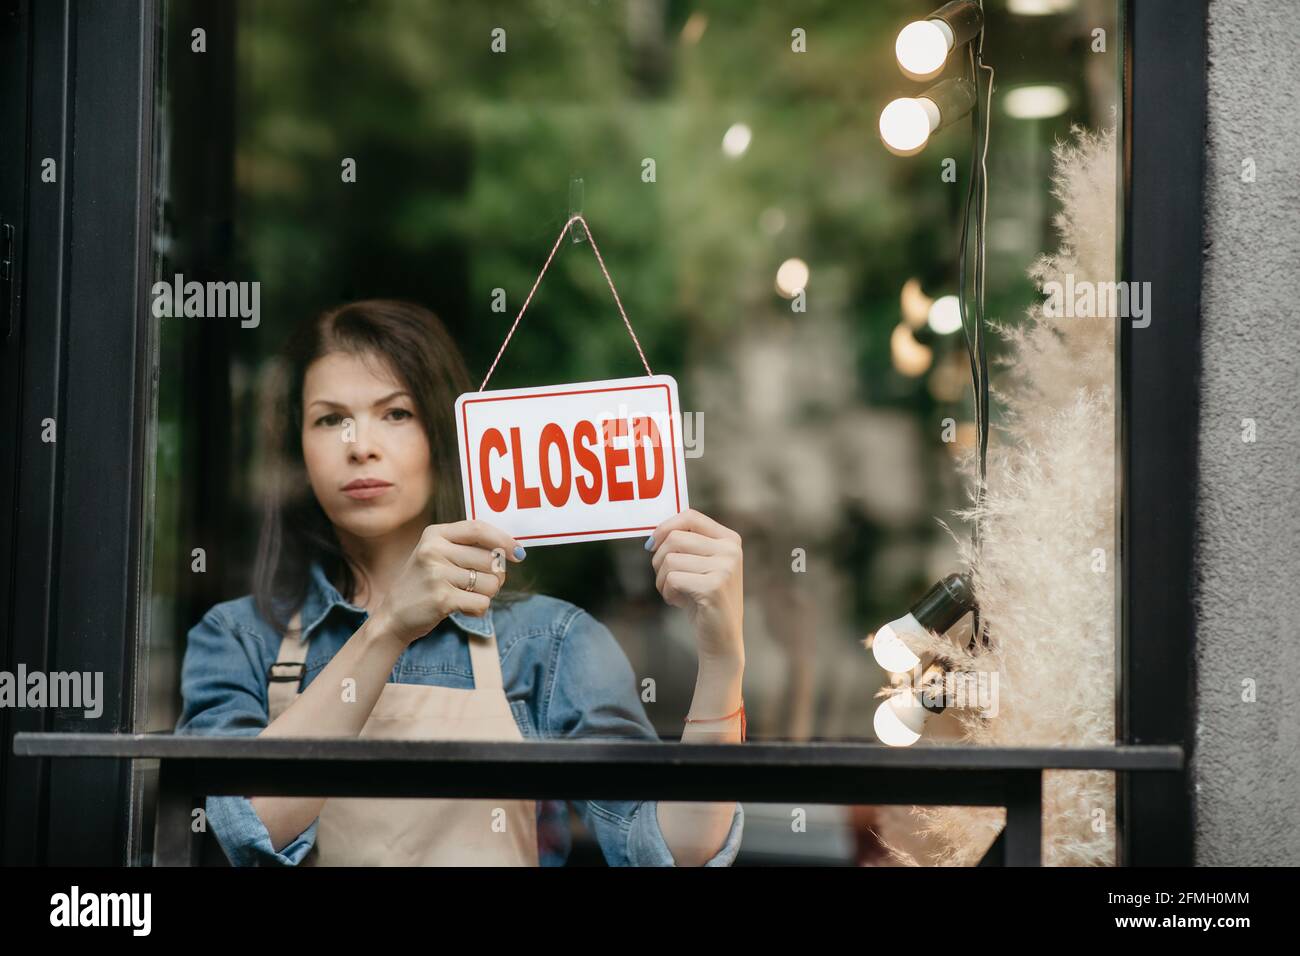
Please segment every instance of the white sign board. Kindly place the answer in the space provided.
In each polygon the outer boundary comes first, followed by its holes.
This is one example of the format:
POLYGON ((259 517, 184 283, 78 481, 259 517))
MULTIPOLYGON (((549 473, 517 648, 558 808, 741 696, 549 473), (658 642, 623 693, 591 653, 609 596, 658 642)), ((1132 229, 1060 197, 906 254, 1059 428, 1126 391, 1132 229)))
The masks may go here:
POLYGON ((659 523, 689 507, 677 381, 668 374, 621 379, 466 393, 456 399, 456 414, 466 518, 483 520, 508 532, 526 547, 649 535, 659 523))

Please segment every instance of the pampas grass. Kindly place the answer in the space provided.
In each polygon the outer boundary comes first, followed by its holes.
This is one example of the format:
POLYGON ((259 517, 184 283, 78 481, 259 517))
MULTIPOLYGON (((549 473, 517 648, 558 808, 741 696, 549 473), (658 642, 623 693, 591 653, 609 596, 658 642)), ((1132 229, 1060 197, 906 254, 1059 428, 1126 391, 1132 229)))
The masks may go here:
MULTIPOLYGON (((959 538, 962 557, 968 563, 992 647, 972 655, 965 653, 966 634, 934 639, 933 648, 951 659, 958 670, 997 670, 999 695, 997 715, 987 719, 973 709, 953 711, 961 729, 961 744, 1010 746, 1109 746, 1114 744, 1115 672, 1115 318, 1049 318, 1036 303, 1018 327, 990 322, 990 328, 1008 344, 1007 357, 991 375, 994 387, 991 402, 1001 416, 990 436, 987 492, 980 505, 957 513, 982 524, 980 553, 959 538)), ((1053 194, 1063 207, 1053 221, 1060 235, 1060 250, 1037 259, 1028 272, 1037 283, 1115 280, 1115 139, 1113 130, 1096 133, 1075 127, 1070 140, 1054 147, 1053 194)), ((1043 863, 1049 865, 1113 865, 1115 853, 1114 775, 1110 772, 1050 771, 1044 774, 1043 863)), ((910 809, 916 832, 928 836, 934 850, 923 860, 884 841, 896 861, 906 865, 974 865, 997 835, 1006 816, 1002 808, 918 807, 910 809)), ((978 468, 972 454, 960 466, 972 484, 978 468)))

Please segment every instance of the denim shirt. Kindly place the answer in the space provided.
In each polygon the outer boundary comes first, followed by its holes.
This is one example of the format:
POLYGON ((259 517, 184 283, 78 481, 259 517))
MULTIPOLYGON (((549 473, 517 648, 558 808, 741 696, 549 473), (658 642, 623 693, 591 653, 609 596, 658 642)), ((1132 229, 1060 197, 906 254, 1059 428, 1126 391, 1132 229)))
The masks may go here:
MULTIPOLYGON (((506 696, 523 738, 632 737, 659 739, 642 705, 631 665, 611 632, 586 611, 566 601, 543 595, 530 595, 512 604, 492 604, 481 618, 455 611, 433 631, 410 644, 398 659, 388 681, 471 689, 474 685, 468 644, 460 633, 495 634, 506 696)), ((182 669, 183 708, 175 733, 257 736, 268 724, 267 674, 278 655, 281 637, 256 611, 251 595, 214 605, 189 632, 182 669)), ((658 822, 656 801, 616 800, 572 800, 575 810, 599 843, 606 861, 613 866, 675 866, 658 822)), ((278 852, 247 796, 211 796, 206 799, 206 818, 231 863, 237 866, 298 865, 315 843, 318 819, 278 852)), ((313 563, 301 618, 308 649, 300 688, 304 690, 368 617, 368 612, 345 601, 317 563, 313 563)), ((539 864, 561 866, 571 850, 568 820, 563 801, 538 801, 539 864)), ((745 815, 737 802, 728 836, 706 866, 730 866, 738 852, 745 815)))

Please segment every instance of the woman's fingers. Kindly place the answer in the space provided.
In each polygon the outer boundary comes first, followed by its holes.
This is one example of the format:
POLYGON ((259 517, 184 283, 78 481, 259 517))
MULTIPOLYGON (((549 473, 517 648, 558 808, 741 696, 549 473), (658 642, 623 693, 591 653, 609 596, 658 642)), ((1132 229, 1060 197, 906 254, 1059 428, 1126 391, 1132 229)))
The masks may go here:
POLYGON ((696 573, 707 573, 718 568, 715 558, 711 556, 678 552, 673 552, 668 554, 659 562, 656 573, 656 589, 663 593, 667 576, 671 572, 696 573))
MULTIPOLYGON (((489 608, 491 599, 489 595, 476 592, 470 592, 461 588, 454 588, 452 592, 451 611, 459 611, 480 617, 489 608)), ((481 578, 478 584, 481 588, 483 583, 481 578)), ((491 575, 487 580, 492 580, 491 575)), ((468 572, 465 573, 468 578, 468 572)))
POLYGON ((478 547, 458 544, 448 541, 443 546, 442 553, 449 561, 463 569, 472 569, 499 577, 503 582, 506 574, 506 560, 504 551, 500 549, 493 551, 478 547))
POLYGON ((713 538, 740 542, 739 534, 708 516, 694 509, 686 509, 660 523, 651 535, 656 548, 667 535, 676 530, 689 531, 713 538))
POLYGON ((475 519, 462 521, 440 526, 442 536, 448 541, 459 544, 477 546, 490 550, 500 548, 508 560, 520 562, 523 549, 515 539, 502 530, 484 521, 475 519))
POLYGON ((669 532, 662 540, 657 540, 651 563, 657 572, 665 557, 672 553, 682 553, 702 555, 713 555, 719 553, 726 543, 693 531, 678 529, 669 532))
POLYGON ((742 617, 743 603, 743 543, 740 534, 698 511, 687 509, 667 519, 655 528, 646 546, 653 548, 652 562, 656 576, 656 587, 667 604, 688 610, 696 630, 702 655, 738 655, 743 653, 742 617))
POLYGON ((469 569, 458 566, 452 566, 449 570, 448 580, 459 590, 491 597, 498 593, 502 585, 502 579, 495 574, 476 569, 469 569))
POLYGON ((716 588, 714 571, 696 572, 681 570, 668 570, 663 575, 660 592, 668 604, 679 607, 689 608, 692 602, 698 601, 701 597, 713 592, 716 588))

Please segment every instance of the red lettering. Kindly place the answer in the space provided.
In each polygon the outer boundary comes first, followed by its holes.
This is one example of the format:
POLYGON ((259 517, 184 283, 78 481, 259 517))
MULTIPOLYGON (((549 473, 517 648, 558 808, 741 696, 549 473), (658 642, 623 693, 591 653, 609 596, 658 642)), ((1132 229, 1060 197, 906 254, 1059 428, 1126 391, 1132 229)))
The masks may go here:
POLYGON ((481 482, 487 504, 495 512, 503 511, 509 506, 511 486, 510 482, 503 479, 500 489, 494 490, 491 486, 491 475, 489 461, 490 452, 494 450, 500 455, 504 455, 506 448, 504 438, 497 429, 491 428, 485 432, 480 445, 480 460, 481 482))
POLYGON ((560 425, 550 422, 542 430, 539 445, 541 480, 548 502, 555 507, 562 507, 567 501, 570 495, 571 468, 566 438, 560 425), (553 484, 550 480, 550 445, 558 445, 560 450, 560 458, 562 475, 559 484, 553 484))
POLYGON ((511 428, 512 459, 517 490, 516 497, 517 507, 522 509, 540 508, 540 496, 538 487, 527 487, 524 482, 523 471, 523 458, 521 447, 520 428, 511 428))
POLYGON ((524 440, 521 427, 510 428, 509 447, 501 429, 487 428, 480 441, 478 465, 485 502, 492 512, 502 512, 511 507, 530 509, 543 507, 542 492, 549 507, 566 507, 576 486, 578 499, 591 506, 601 501, 606 488, 608 501, 658 498, 666 481, 666 464, 661 433, 651 416, 638 416, 631 419, 606 419, 600 422, 600 436, 594 422, 582 419, 574 424, 571 439, 562 425, 553 422, 543 425, 537 442, 540 485, 530 487, 525 480, 524 440), (514 481, 502 478, 496 488, 492 482, 492 454, 496 454, 503 470, 508 453, 514 481), (635 478, 618 479, 619 468, 632 469, 632 449, 635 447, 635 478), (629 447, 619 448, 614 443, 616 439, 630 436, 629 447), (558 451, 558 466, 552 459, 551 450, 558 451))
POLYGON ((590 480, 585 482, 580 475, 576 482, 579 497, 585 504, 594 504, 601 499, 602 492, 602 477, 599 459, 589 446, 597 444, 597 436, 594 423, 584 420, 579 422, 574 429, 573 454, 579 466, 589 472, 590 480))
POLYGON ((613 446, 613 437, 627 436, 627 421, 622 419, 607 419, 602 422, 604 451, 607 479, 610 501, 624 501, 633 499, 633 484, 629 481, 618 481, 615 476, 617 467, 630 464, 630 453, 628 448, 618 449, 613 446))
POLYGON ((637 480, 638 497, 642 499, 652 499, 658 497, 662 489, 664 478, 664 458, 660 434, 654 421, 647 416, 639 416, 633 420, 633 431, 636 448, 637 480), (648 484, 643 437, 649 437, 654 456, 655 468, 655 476, 652 483, 648 484))

